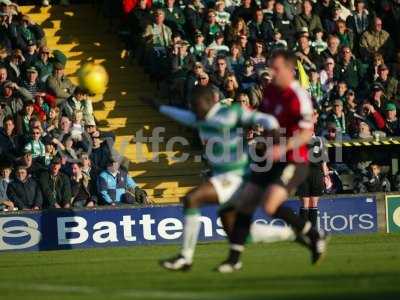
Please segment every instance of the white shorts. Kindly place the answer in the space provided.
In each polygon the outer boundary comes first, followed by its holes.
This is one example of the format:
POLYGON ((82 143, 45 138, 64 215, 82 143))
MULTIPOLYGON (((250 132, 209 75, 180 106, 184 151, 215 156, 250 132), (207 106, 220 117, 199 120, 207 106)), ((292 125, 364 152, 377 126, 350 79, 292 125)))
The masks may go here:
POLYGON ((227 203, 240 188, 242 186, 243 180, 242 176, 235 173, 224 173, 216 176, 212 176, 209 180, 214 187, 217 193, 219 202, 221 204, 227 203))

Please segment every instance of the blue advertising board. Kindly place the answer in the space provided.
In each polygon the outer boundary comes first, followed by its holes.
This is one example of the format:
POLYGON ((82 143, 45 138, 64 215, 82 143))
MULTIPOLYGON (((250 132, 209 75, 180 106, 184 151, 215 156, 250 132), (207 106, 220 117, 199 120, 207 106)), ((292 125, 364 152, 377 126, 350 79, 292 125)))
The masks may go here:
MULTIPOLYGON (((35 251, 42 250, 56 250, 81 248, 102 247, 170 243, 176 243, 182 238, 183 226, 182 207, 177 205, 137 208, 104 209, 90 210, 51 210, 40 212, 25 212, 0 215, 0 251, 25 250, 35 251)), ((377 206, 375 197, 348 197, 344 198, 322 199, 320 205, 319 226, 330 233, 342 233, 347 234, 373 232, 377 232, 377 206)), ((200 241, 214 241, 224 239, 225 235, 220 220, 217 216, 217 206, 208 206, 202 209, 202 225, 200 235, 200 241)), ((269 218, 259 209, 254 216, 254 222, 261 222, 284 226, 286 225, 282 220, 269 218)), ((289 200, 286 205, 298 211, 299 201, 295 200, 289 200)))

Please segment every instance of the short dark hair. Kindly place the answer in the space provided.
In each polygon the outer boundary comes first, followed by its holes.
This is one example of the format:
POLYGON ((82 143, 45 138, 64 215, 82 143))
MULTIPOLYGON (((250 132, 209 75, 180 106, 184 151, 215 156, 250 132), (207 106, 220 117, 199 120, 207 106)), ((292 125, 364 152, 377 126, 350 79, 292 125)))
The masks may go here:
POLYGON ((283 49, 277 49, 272 52, 270 59, 271 62, 279 58, 281 58, 287 63, 294 68, 296 65, 297 59, 293 52, 283 49))
POLYGON ((15 124, 14 119, 11 115, 6 116, 3 120, 3 127, 5 123, 6 124, 8 121, 12 121, 13 124, 15 124))
POLYGON ((202 100, 208 102, 206 103, 210 103, 214 102, 214 91, 211 87, 207 86, 197 86, 193 89, 192 96, 192 103, 195 103, 201 99, 202 100))

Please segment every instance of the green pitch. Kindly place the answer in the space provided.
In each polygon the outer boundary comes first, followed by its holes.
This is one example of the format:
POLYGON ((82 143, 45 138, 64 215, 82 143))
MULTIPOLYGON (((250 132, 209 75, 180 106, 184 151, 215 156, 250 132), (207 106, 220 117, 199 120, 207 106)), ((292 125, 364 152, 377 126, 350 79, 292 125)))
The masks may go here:
POLYGON ((271 245, 251 245, 244 255, 244 270, 238 273, 223 275, 211 271, 225 256, 227 251, 226 243, 199 245, 194 268, 190 273, 172 273, 158 268, 157 259, 175 254, 178 246, 161 246, 99 249, 32 253, 12 253, 0 254, 0 299, 9 300, 19 299, 23 300, 36 299, 40 300, 89 299, 101 300, 122 299, 155 299, 159 300, 178 299, 236 300, 269 299, 400 299, 400 235, 336 236, 331 241, 329 254, 325 262, 319 267, 309 266, 308 252, 295 244, 284 243, 271 245))

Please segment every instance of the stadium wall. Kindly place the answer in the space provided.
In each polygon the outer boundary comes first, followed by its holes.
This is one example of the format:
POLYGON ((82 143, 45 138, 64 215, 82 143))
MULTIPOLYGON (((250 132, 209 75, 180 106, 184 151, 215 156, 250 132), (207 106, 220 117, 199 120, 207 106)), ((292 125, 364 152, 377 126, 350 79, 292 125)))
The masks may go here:
MULTIPOLYGON (((40 212, 17 212, 0 214, 0 251, 26 251, 59 250, 100 247, 108 247, 173 243, 179 242, 182 236, 183 220, 181 205, 169 205, 167 206, 104 208, 75 210, 48 210, 40 212)), ((389 231, 388 222, 392 225, 390 231, 397 231, 400 227, 400 196, 379 194, 377 195, 344 195, 322 198, 320 206, 319 222, 320 227, 333 234, 357 234, 389 231), (386 216, 388 210, 392 215, 386 216), (391 207, 386 207, 386 201, 391 207)), ((203 207, 202 227, 199 239, 205 242, 223 240, 226 236, 217 217, 217 207, 213 206, 203 207)), ((270 219, 259 209, 254 218, 254 222, 262 222, 285 226, 284 221, 277 219, 270 219)), ((297 211, 299 206, 299 200, 289 200, 286 204, 297 211)))

